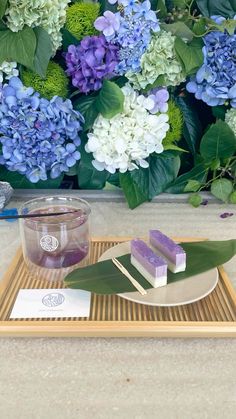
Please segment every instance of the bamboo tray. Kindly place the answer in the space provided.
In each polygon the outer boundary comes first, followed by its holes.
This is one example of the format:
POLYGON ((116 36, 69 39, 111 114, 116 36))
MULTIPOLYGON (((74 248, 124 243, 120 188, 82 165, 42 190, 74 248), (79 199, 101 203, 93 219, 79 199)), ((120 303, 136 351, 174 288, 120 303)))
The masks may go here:
MULTIPOLYGON (((3 280, 0 284, 0 336, 39 337, 45 336, 56 337, 174 337, 236 337, 236 294, 223 268, 219 268, 220 277, 217 287, 209 296, 195 303, 176 307, 152 307, 131 302, 114 295, 92 295, 90 317, 86 318, 31 319, 23 319, 13 320, 9 319, 10 314, 19 289, 24 288, 62 288, 63 284, 32 280, 29 275, 23 259, 21 250, 19 250, 3 280)), ((90 263, 94 263, 105 250, 123 241, 129 240, 129 238, 98 238, 92 240, 92 249, 90 263)), ((193 241, 193 239, 178 239, 182 241, 193 241)))

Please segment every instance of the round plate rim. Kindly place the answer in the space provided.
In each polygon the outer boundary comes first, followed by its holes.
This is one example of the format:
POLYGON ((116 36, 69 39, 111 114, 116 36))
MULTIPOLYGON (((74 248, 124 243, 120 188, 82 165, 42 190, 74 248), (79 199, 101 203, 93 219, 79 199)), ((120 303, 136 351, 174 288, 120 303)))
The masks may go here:
MULTIPOLYGON (((194 298, 186 302, 172 303, 156 303, 148 302, 137 300, 137 301, 133 298, 128 297, 127 294, 133 294, 136 292, 124 293, 115 294, 122 298, 129 301, 139 304, 151 306, 156 307, 172 307, 181 306, 194 303, 201 300, 209 295, 214 290, 217 285, 219 278, 219 273, 217 268, 214 268, 210 270, 205 272, 204 273, 212 271, 216 271, 216 275, 214 283, 210 289, 199 297, 194 298)), ((116 247, 126 244, 130 243, 130 241, 125 241, 127 242, 123 242, 119 243, 111 248, 107 249, 99 258, 98 261, 106 260, 106 257, 104 260, 103 257, 104 255, 116 247)), ((139 295, 138 291, 137 290, 137 295, 139 295)), ((189 277, 192 278, 194 277, 189 277)))

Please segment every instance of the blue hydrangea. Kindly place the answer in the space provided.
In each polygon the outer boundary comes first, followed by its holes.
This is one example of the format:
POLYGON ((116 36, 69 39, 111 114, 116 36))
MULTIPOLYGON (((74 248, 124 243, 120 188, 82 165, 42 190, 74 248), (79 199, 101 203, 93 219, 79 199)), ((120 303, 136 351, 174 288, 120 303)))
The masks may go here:
POLYGON ((151 5, 149 0, 147 0, 141 3, 136 0, 120 0, 119 2, 120 12, 114 14, 110 12, 105 12, 103 17, 99 17, 95 22, 95 28, 102 31, 107 40, 115 44, 119 47, 118 55, 119 63, 115 68, 116 73, 122 75, 129 71, 135 72, 140 71, 140 61, 143 54, 146 50, 151 40, 152 32, 156 32, 160 30, 157 18, 155 12, 151 10, 151 5))
POLYGON ((7 85, 0 85, 0 144, 2 144, 2 149, 0 155, 0 164, 5 166, 9 171, 16 171, 21 174, 26 176, 33 184, 41 180, 47 180, 48 176, 52 178, 58 177, 61 173, 66 172, 80 159, 80 153, 76 150, 80 143, 80 139, 78 133, 81 129, 81 125, 83 118, 80 113, 74 110, 70 100, 64 100, 60 97, 56 96, 49 101, 40 97, 39 93, 35 92, 33 88, 26 88, 18 77, 12 77, 7 85))
POLYGON ((223 32, 217 31, 213 31, 205 36, 203 39, 205 44, 203 48, 204 59, 204 63, 193 78, 192 77, 186 87, 189 92, 194 93, 196 98, 202 100, 210 106, 222 105, 229 100, 232 107, 236 107, 236 57, 235 53, 236 49, 236 34, 229 35, 227 31, 223 32))

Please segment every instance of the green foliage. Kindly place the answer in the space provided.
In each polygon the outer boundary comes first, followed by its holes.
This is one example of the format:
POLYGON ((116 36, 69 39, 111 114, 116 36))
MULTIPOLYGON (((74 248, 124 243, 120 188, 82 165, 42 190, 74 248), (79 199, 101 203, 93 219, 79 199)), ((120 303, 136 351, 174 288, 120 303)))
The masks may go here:
POLYGON ((170 146, 179 141, 182 135, 183 127, 183 117, 181 112, 178 106, 176 106, 175 102, 171 99, 168 103, 168 110, 169 122, 170 128, 166 136, 163 141, 164 150, 165 149, 170 149, 170 146))
POLYGON ((235 14, 236 8, 236 0, 196 0, 197 5, 203 15, 210 17, 214 15, 219 15, 224 17, 233 19, 235 14))
POLYGON ((202 135, 203 131, 201 122, 197 112, 196 105, 193 101, 190 95, 184 95, 174 98, 177 104, 181 110, 183 117, 184 124, 183 125, 183 135, 188 146, 190 152, 194 155, 197 153, 202 135))
POLYGON ((212 182, 211 187, 211 193, 216 197, 221 200, 225 202, 227 202, 233 190, 233 186, 232 181, 229 180, 224 178, 220 178, 222 179, 217 179, 212 182))
POLYGON ((124 99, 124 95, 122 91, 116 83, 106 80, 104 80, 103 85, 95 102, 97 110, 102 114, 104 118, 106 118, 110 119, 116 115, 117 114, 122 112, 123 111, 124 99))
POLYGON ((21 76, 23 84, 28 87, 34 87, 35 91, 39 92, 41 96, 46 98, 50 100, 53 96, 57 95, 66 98, 68 94, 68 84, 69 82, 63 69, 60 65, 50 60, 46 73, 46 78, 44 79, 32 71, 27 69, 23 70, 21 76))
POLYGON ((0 19, 4 16, 8 1, 9 0, 1 0, 0 3, 0 19))
POLYGON ((197 72, 198 68, 202 66, 203 62, 203 54, 202 52, 203 42, 201 38, 194 38, 191 42, 187 44, 180 38, 176 37, 175 42, 175 49, 177 56, 178 56, 181 63, 184 71, 186 75, 191 75, 197 72))
POLYGON ((229 197, 229 202, 233 204, 236 204, 236 191, 235 191, 231 193, 229 197))
POLYGON ((33 29, 36 36, 36 47, 33 65, 34 70, 41 78, 45 78, 50 58, 52 55, 52 44, 51 39, 49 35, 44 29, 40 27, 37 27, 33 29))
POLYGON ((44 77, 52 51, 52 47, 50 38, 46 31, 39 27, 33 29, 29 27, 25 26, 20 32, 13 32, 7 28, 0 31, 0 62, 7 61, 14 61, 38 73, 40 77, 44 77))
POLYGON ((95 104, 97 96, 93 95, 87 96, 82 96, 74 102, 74 108, 79 111, 80 111, 83 116, 85 120, 83 127, 85 131, 92 128, 93 124, 99 113, 97 109, 95 104))
POLYGON ((203 158, 207 161, 211 161, 215 159, 229 158, 235 153, 236 149, 236 140, 235 136, 233 132, 228 125, 228 124, 220 120, 219 120, 214 124, 210 126, 210 127, 204 135, 201 142, 200 148, 200 152, 203 158))
POLYGON ((190 194, 188 201, 192 206, 196 208, 199 207, 202 202, 202 198, 201 195, 197 194, 192 194, 191 196, 190 194))
POLYGON ((18 32, 13 32, 8 29, 0 31, 0 46, 1 44, 0 53, 0 62, 7 61, 14 61, 27 67, 27 68, 34 69, 34 57, 36 49, 37 42, 35 33, 33 29, 25 26, 23 30, 18 32))
MULTIPOLYGON (((114 294, 127 292, 131 292, 136 290, 131 283, 114 265, 110 259, 105 261, 94 264, 83 268, 79 268, 67 275, 64 281, 66 286, 70 288, 77 288, 101 294, 114 294)), ((186 253, 188 263, 185 272, 173 273, 168 270, 167 279, 167 284, 174 282, 208 271, 229 261, 236 253, 236 240, 229 240, 225 241, 207 241, 187 243, 180 243, 186 253)), ((118 257, 118 259, 133 277, 146 289, 150 289, 151 285, 144 278, 132 265, 130 259, 130 254, 118 257)))
POLYGON ((160 19, 164 19, 167 15, 167 9, 165 4, 165 0, 157 0, 156 3, 156 7, 152 7, 152 9, 156 11, 157 9, 158 11, 158 15, 156 16, 160 19))
POLYGON ((120 175, 120 182, 121 186, 124 191, 129 207, 132 209, 136 207, 141 203, 152 199, 157 195, 164 191, 167 187, 177 176, 180 165, 179 157, 174 152, 165 152, 159 155, 153 154, 148 159, 149 167, 145 169, 141 168, 120 175))
POLYGON ((170 24, 162 23, 161 26, 161 28, 172 33, 174 35, 180 38, 183 38, 187 40, 188 41, 192 41, 194 35, 193 33, 185 23, 180 21, 181 22, 177 22, 170 24))
POLYGON ((105 170, 100 172, 93 167, 92 162, 93 157, 91 153, 88 153, 84 151, 85 138, 83 138, 83 141, 80 147, 81 157, 78 167, 78 184, 81 189, 100 189, 104 188, 106 182, 109 177, 109 173, 105 170))
POLYGON ((189 180, 187 184, 184 189, 184 192, 196 192, 200 189, 201 185, 202 184, 198 181, 196 180, 189 180))
POLYGON ((83 39, 86 36, 90 36, 96 34, 97 32, 93 25, 95 21, 99 14, 100 7, 99 3, 76 3, 71 6, 67 8, 66 24, 65 27, 73 36, 79 40, 83 39))
POLYGON ((200 163, 194 167, 189 171, 181 175, 175 180, 170 184, 166 190, 166 192, 171 193, 183 193, 185 188, 189 181, 190 180, 196 180, 200 182, 200 183, 204 183, 206 179, 208 172, 208 168, 206 168, 204 164, 200 163))

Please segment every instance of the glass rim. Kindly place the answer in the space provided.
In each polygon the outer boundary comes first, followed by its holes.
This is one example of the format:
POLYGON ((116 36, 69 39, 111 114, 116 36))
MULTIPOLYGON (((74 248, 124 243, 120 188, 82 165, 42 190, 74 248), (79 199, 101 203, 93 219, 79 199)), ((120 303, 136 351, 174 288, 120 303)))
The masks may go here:
MULTIPOLYGON (((46 201, 46 199, 60 199, 60 198, 72 200, 79 202, 80 202, 85 205, 86 209, 86 213, 81 215, 79 215, 72 219, 58 222, 58 224, 65 224, 69 223, 74 222, 81 219, 84 215, 88 218, 91 212, 91 207, 89 203, 85 200, 82 198, 80 198, 68 195, 51 195, 49 196, 42 197, 44 196, 42 196, 38 198, 34 198, 27 201, 20 205, 19 209, 19 213, 22 214, 22 211, 24 207, 35 202, 40 201, 46 201)), ((41 219, 36 220, 32 217, 31 219, 30 217, 30 222, 36 223, 40 224, 55 225, 55 223, 49 221, 45 222, 42 217, 41 219)), ((24 219, 19 220, 24 222, 24 219)))

